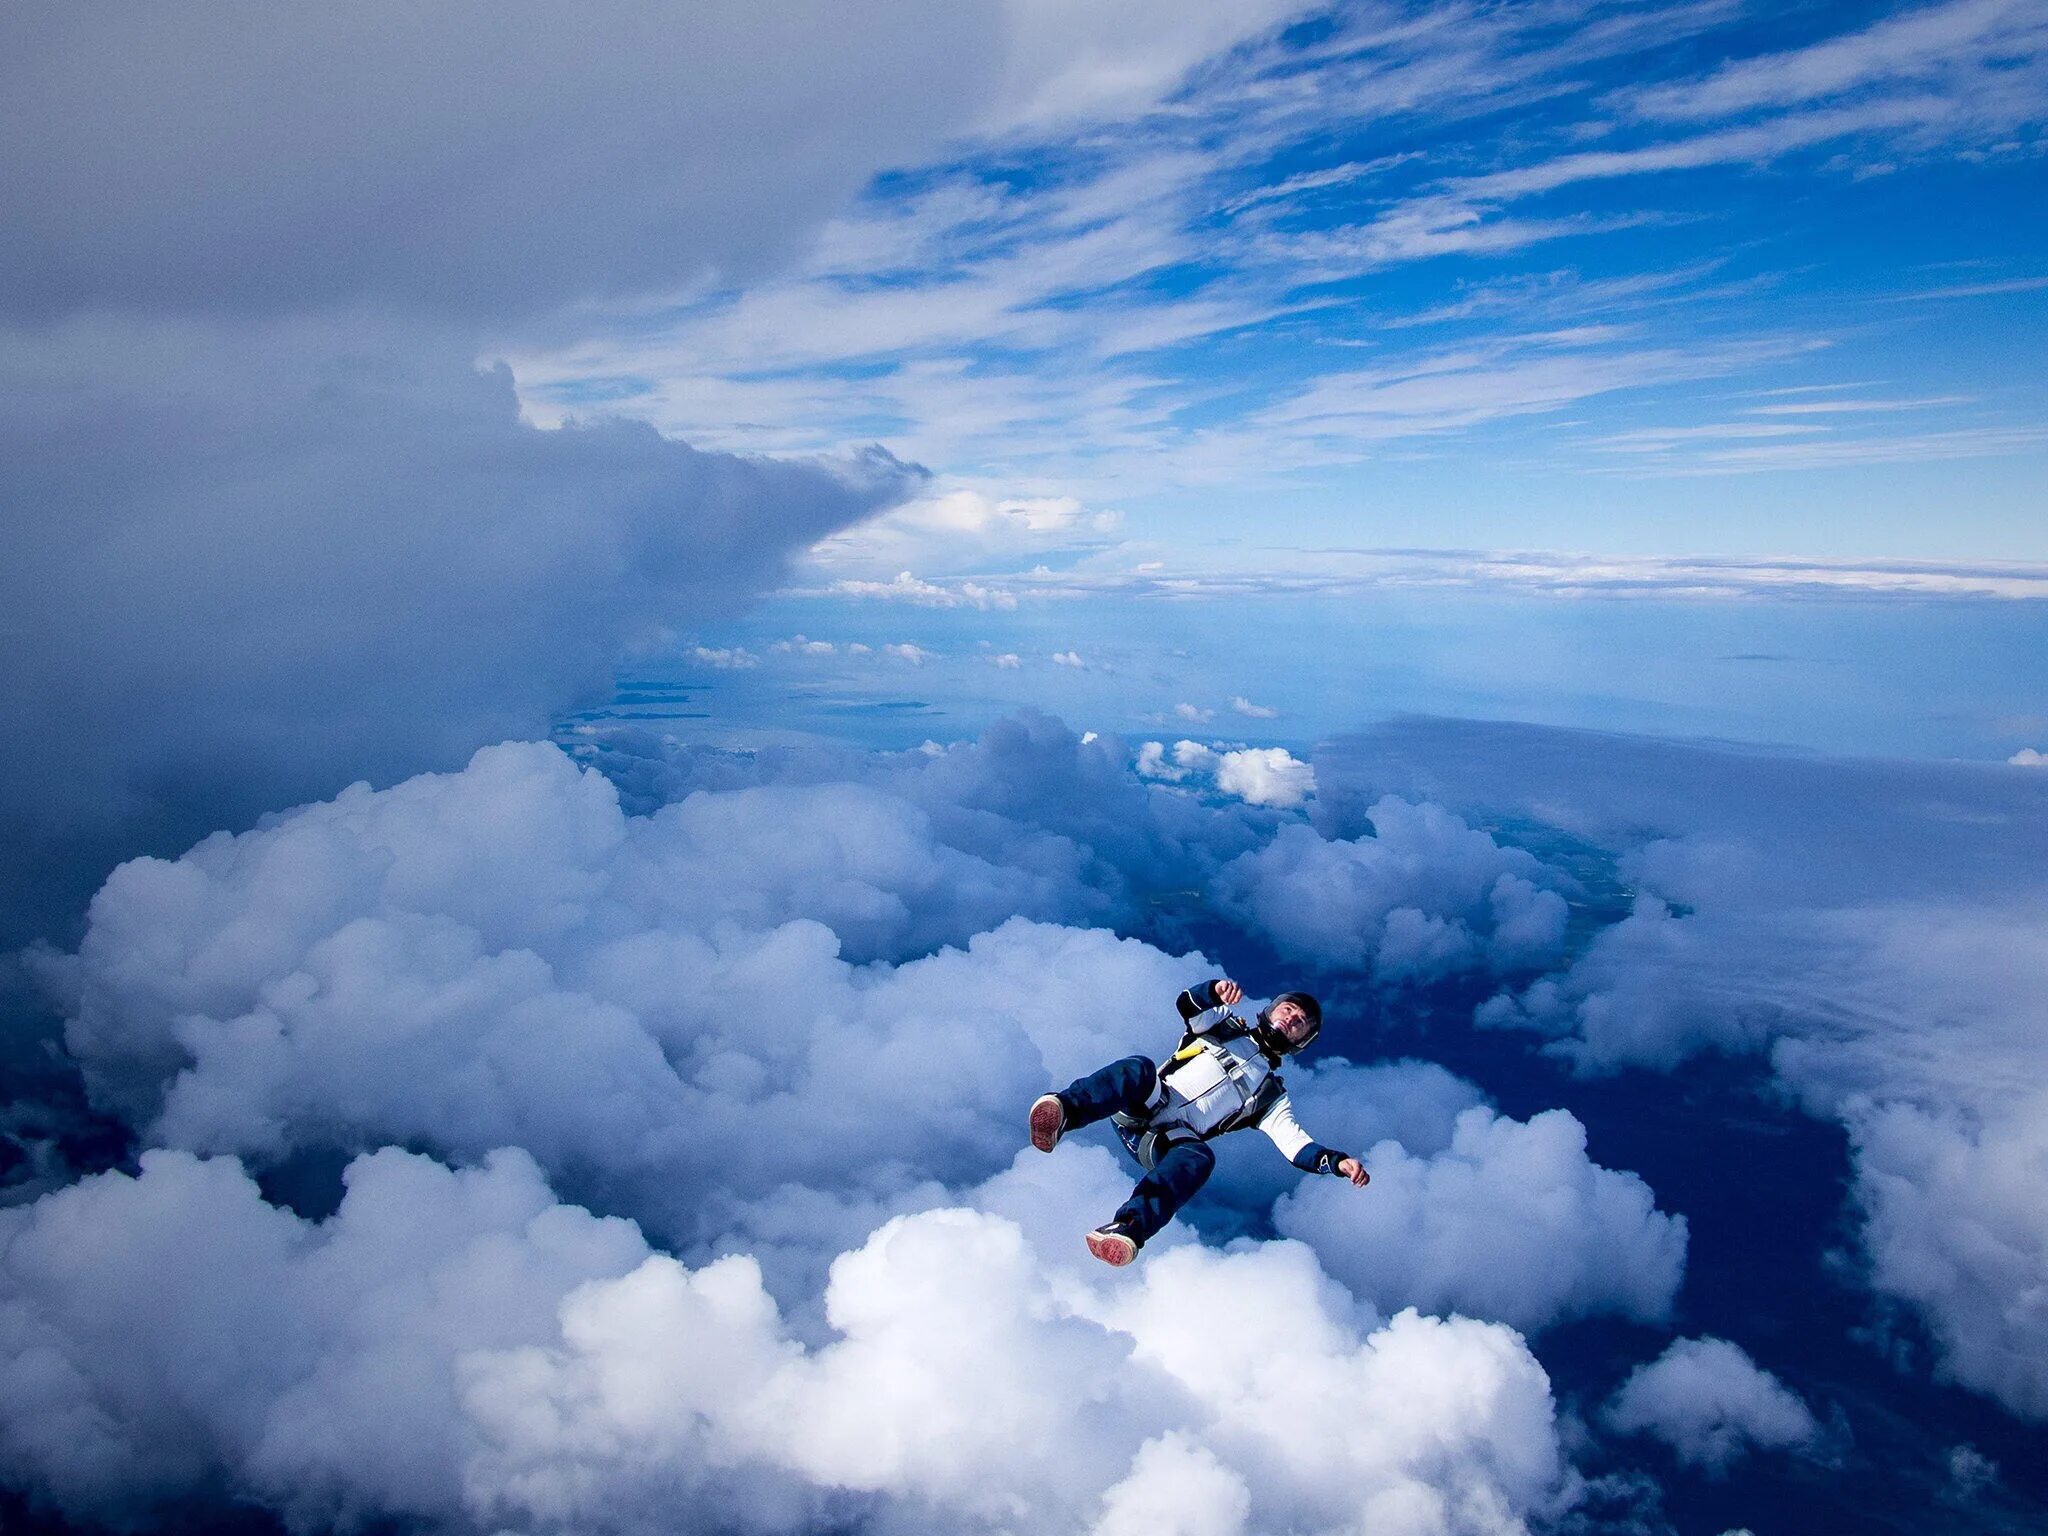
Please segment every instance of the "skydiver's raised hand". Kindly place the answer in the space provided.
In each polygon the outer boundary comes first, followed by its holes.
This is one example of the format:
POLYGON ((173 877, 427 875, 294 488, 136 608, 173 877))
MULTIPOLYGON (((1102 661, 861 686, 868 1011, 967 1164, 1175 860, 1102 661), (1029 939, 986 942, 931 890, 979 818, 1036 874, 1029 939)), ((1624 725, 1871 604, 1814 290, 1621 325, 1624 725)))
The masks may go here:
POLYGON ((1219 1005, 1229 1007, 1241 1001, 1244 995, 1241 987, 1232 980, 1222 979, 1216 982, 1214 989, 1219 1005))
POLYGON ((1346 1157, 1339 1162, 1337 1170, 1340 1176, 1346 1177, 1354 1186, 1362 1187, 1369 1182, 1369 1174, 1365 1167, 1356 1158, 1346 1157))

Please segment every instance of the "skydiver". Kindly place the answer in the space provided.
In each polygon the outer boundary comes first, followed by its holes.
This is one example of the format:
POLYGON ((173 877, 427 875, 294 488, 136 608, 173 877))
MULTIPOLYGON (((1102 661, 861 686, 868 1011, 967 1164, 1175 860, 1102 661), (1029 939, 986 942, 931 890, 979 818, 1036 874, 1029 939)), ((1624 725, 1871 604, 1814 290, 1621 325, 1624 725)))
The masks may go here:
POLYGON ((1027 1114, 1031 1145, 1048 1153, 1066 1133, 1108 1117, 1145 1174, 1112 1219, 1086 1236, 1091 1254, 1112 1266, 1126 1265, 1208 1179, 1216 1159, 1206 1142, 1230 1131, 1256 1127, 1302 1171, 1347 1178, 1355 1187, 1368 1184, 1369 1174, 1357 1158, 1314 1142, 1297 1122, 1278 1069, 1282 1057, 1298 1052, 1314 1040, 1322 1026, 1320 1004, 1304 992, 1284 992, 1250 1024, 1229 1010, 1243 998, 1241 986, 1227 978, 1189 987, 1175 1002, 1184 1027, 1179 1047, 1162 1066, 1140 1055, 1122 1059, 1035 1100, 1027 1114))

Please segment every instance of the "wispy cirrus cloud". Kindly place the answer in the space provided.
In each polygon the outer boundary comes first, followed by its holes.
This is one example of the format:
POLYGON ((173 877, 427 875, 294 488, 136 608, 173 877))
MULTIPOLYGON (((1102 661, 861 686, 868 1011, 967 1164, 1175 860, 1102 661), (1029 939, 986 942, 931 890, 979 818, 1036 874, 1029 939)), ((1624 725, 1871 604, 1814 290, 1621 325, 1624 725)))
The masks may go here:
POLYGON ((1875 88, 1977 81, 2002 66, 2038 69, 2048 50, 2048 18, 2025 0, 1958 0, 1899 12, 1858 31, 1802 47, 1732 61, 1698 79, 1646 87, 1621 98, 1633 114, 1650 119, 1692 120, 1794 106, 1875 88))
MULTIPOLYGON (((1702 192, 1732 175, 1796 177, 1819 203, 1849 196, 1854 177, 1915 158, 2024 155, 2048 112, 2042 28, 2022 6, 1973 0, 1913 7, 1878 21, 1818 12, 1767 32, 1735 4, 1479 6, 1454 2, 1347 7, 1281 31, 1282 8, 1243 19, 1224 46, 1168 79, 1148 64, 1128 99, 1097 79, 1091 108, 1055 133, 1013 102, 1001 129, 957 138, 942 157, 885 175, 777 276, 702 286, 567 346, 507 348, 536 420, 621 409, 722 449, 792 452, 875 438, 939 472, 939 492, 1125 507, 1137 532, 1166 537, 1172 498, 1291 479, 1333 498, 1366 481, 1391 442, 1488 462, 1507 424, 1574 405, 1593 428, 1541 447, 1548 467, 1597 487, 1638 474, 1648 496, 1674 466, 1643 450, 1637 403, 1655 397, 1676 429, 1704 443, 1723 406, 1699 397, 1707 379, 1777 387, 1830 344, 1867 348, 1872 324, 1803 300, 1838 280, 1766 208, 1702 192), (1692 40, 1679 73, 1668 44, 1692 40)), ((1988 380, 1940 428, 1892 451, 1894 463, 2033 452, 2025 414, 1988 380)), ((985 567, 982 529, 934 527, 896 560, 877 553, 860 579, 985 567)), ((1827 455, 1735 455, 1701 467, 1752 473, 1873 461, 1831 448, 1827 455)))

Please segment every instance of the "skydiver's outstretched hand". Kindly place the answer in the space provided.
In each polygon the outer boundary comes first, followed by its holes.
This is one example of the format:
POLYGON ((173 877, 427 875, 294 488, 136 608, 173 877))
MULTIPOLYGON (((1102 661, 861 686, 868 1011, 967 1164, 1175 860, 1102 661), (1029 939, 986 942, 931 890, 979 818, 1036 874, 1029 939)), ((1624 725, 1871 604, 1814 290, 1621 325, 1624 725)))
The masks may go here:
POLYGON ((1244 995, 1241 987, 1231 979, 1220 979, 1215 985, 1214 991, 1220 1005, 1225 1007, 1232 1006, 1241 1001, 1244 995))
POLYGON ((1369 1174, 1365 1167, 1356 1158, 1346 1157, 1339 1162, 1337 1171, 1342 1176, 1347 1178, 1354 1186, 1362 1187, 1369 1182, 1369 1174))

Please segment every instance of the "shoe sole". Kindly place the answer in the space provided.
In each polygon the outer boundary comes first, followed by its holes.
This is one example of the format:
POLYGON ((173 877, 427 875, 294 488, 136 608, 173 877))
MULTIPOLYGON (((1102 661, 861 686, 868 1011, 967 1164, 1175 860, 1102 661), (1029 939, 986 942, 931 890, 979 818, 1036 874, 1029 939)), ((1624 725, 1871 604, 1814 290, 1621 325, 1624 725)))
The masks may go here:
POLYGON ((1114 1267, 1121 1267, 1130 1264, 1136 1257, 1139 1245, 1127 1236, 1111 1233, 1090 1232, 1086 1237, 1087 1246, 1094 1257, 1114 1267))
POLYGON ((1029 1129, 1032 1146, 1043 1152, 1050 1152, 1061 1138, 1065 1127, 1064 1109, 1055 1095, 1044 1095, 1034 1102, 1029 1112, 1029 1129))

